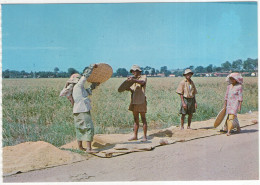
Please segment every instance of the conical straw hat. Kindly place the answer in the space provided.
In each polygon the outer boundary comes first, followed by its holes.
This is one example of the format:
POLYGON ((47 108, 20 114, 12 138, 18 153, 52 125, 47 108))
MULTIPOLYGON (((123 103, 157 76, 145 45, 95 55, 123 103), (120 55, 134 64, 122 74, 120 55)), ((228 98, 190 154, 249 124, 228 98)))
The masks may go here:
POLYGON ((94 82, 98 83, 102 83, 106 81, 112 76, 113 72, 112 67, 110 65, 103 63, 97 63, 98 67, 93 69, 92 73, 91 74, 88 78, 87 81, 92 83, 94 82))
POLYGON ((218 114, 214 123, 214 126, 215 128, 219 126, 223 120, 225 116, 226 112, 226 108, 223 108, 218 114))

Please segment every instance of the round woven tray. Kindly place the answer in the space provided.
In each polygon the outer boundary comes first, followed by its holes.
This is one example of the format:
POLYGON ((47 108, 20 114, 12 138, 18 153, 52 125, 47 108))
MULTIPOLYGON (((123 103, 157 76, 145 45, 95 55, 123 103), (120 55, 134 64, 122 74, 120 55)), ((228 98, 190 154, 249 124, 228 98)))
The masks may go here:
POLYGON ((118 91, 118 92, 122 92, 130 88, 134 83, 135 82, 131 82, 126 80, 119 86, 118 91))
POLYGON ((113 72, 112 67, 110 65, 103 63, 97 63, 98 67, 93 69, 92 73, 91 74, 88 78, 87 81, 92 83, 96 82, 97 83, 102 83, 106 81, 112 76, 113 72))
POLYGON ((223 108, 218 114, 214 123, 214 126, 215 128, 219 126, 223 120, 225 116, 226 110, 226 108, 223 108))

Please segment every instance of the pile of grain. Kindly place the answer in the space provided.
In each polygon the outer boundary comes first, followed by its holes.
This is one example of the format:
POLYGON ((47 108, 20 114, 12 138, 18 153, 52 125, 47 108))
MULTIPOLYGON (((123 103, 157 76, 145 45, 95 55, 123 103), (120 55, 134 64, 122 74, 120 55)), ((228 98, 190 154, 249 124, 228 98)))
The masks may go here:
POLYGON ((19 172, 25 172, 37 169, 39 169, 71 163, 77 161, 82 160, 86 158, 76 153, 71 153, 73 152, 61 150, 54 146, 48 143, 41 141, 36 142, 29 142, 23 143, 13 146, 8 146, 3 148, 3 174, 11 174, 19 172))

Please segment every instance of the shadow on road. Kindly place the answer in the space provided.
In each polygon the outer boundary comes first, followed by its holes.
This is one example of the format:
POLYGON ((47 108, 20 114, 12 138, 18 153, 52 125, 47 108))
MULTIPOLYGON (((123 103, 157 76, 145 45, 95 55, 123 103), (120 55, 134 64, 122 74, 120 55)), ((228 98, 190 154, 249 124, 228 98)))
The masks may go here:
POLYGON ((248 129, 245 130, 242 128, 240 133, 239 134, 247 133, 251 133, 258 132, 258 130, 256 129, 252 129, 248 130, 248 129))

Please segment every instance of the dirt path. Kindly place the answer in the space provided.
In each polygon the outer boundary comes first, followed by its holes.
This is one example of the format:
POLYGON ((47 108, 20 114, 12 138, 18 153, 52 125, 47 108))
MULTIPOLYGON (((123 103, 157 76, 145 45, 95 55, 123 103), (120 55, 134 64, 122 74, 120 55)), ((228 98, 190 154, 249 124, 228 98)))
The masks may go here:
POLYGON ((101 158, 93 157, 85 161, 72 164, 24 173, 10 176, 2 178, 4 182, 45 182, 98 181, 165 181, 188 180, 259 180, 259 174, 258 124, 250 126, 244 127, 241 133, 232 135, 228 137, 224 134, 195 140, 158 147, 151 151, 133 153, 112 158, 101 158))

